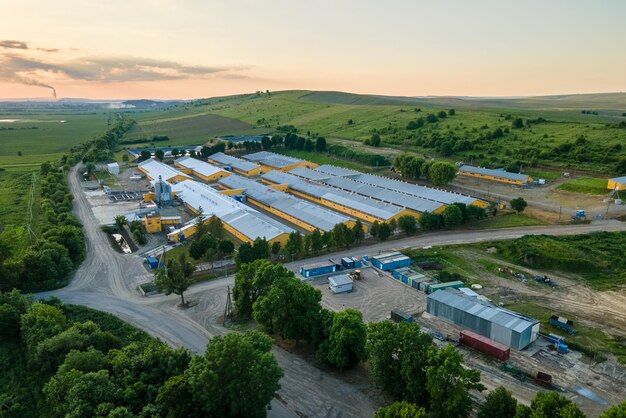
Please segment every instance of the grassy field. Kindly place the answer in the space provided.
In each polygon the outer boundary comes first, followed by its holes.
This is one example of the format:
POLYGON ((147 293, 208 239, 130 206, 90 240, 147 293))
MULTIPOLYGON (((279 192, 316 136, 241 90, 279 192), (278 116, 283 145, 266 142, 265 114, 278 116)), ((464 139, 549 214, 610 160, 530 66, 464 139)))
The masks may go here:
MULTIPOLYGON (((626 119, 620 115, 626 108, 626 95, 594 95, 506 100, 466 99, 421 99, 366 96, 335 92, 286 91, 282 92, 244 95, 202 100, 167 111, 148 112, 136 115, 141 127, 150 127, 149 134, 167 134, 174 125, 180 137, 188 136, 183 131, 189 127, 189 140, 196 138, 197 126, 202 126, 208 115, 218 115, 244 122, 251 127, 250 133, 267 133, 283 125, 294 125, 301 135, 312 134, 324 135, 331 143, 351 141, 361 142, 375 131, 381 135, 383 146, 402 151, 410 151, 441 157, 441 142, 451 139, 455 141, 468 140, 473 143, 473 149, 457 150, 447 158, 451 161, 473 161, 484 165, 505 166, 521 161, 529 171, 528 162, 556 167, 554 172, 533 173, 547 179, 559 178, 559 170, 575 168, 611 173, 620 157, 626 159, 626 130, 616 125, 626 119), (407 130, 407 124, 430 113, 445 111, 451 108, 456 109, 456 114, 414 130, 407 130), (520 116, 524 122, 523 128, 513 129, 511 121, 520 116), (505 133, 496 139, 485 139, 499 128, 505 133), (599 115, 582 114, 581 110, 594 109, 599 115), (568 151, 558 147, 569 147, 568 151)), ((143 134, 135 129, 131 134, 139 138, 143 134)))
POLYGON ((525 214, 509 213, 489 218, 472 223, 469 227, 472 229, 490 229, 507 228, 527 226, 547 225, 549 223, 542 220, 525 214))
MULTIPOLYGON (((9 168, 0 172, 0 224, 8 226, 18 226, 23 225, 28 221, 29 215, 28 206, 30 198, 30 192, 33 179, 33 171, 26 168, 9 168)), ((33 206, 33 220, 35 225, 38 214, 39 202, 39 182, 36 180, 33 206)))
POLYGON ((587 194, 600 195, 605 195, 609 193, 609 190, 607 188, 607 179, 587 177, 583 177, 578 179, 572 180, 561 185, 556 189, 570 192, 587 194))
POLYGON ((621 341, 616 340, 616 338, 605 334, 601 329, 588 327, 580 323, 575 323, 576 335, 570 335, 549 324, 549 318, 552 312, 528 299, 518 300, 513 302, 503 299, 502 302, 504 307, 523 314, 528 315, 541 321, 542 328, 543 332, 547 332, 557 334, 565 337, 567 342, 571 347, 592 355, 596 353, 603 353, 608 352, 614 355, 621 363, 626 364, 626 345, 621 341))
POLYGON ((150 138, 156 135, 167 135, 171 140, 160 144, 164 146, 173 145, 184 145, 203 144, 215 136, 231 134, 241 135, 252 134, 258 134, 251 125, 239 120, 212 114, 195 114, 189 115, 168 115, 164 117, 153 119, 144 119, 145 115, 142 115, 137 124, 126 135, 124 139, 133 140, 147 138, 145 144, 133 144, 128 147, 132 147, 150 144, 150 138))

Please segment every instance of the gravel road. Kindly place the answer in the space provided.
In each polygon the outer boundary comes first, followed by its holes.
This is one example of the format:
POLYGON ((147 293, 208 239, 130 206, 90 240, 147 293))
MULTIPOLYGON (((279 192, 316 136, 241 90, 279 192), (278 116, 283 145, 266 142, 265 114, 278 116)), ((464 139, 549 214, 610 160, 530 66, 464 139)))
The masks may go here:
MULTIPOLYGON (((223 310, 227 286, 232 286, 232 277, 201 283, 192 287, 185 296, 196 305, 188 310, 176 308, 177 295, 165 296, 142 297, 135 289, 138 284, 147 280, 150 275, 144 268, 140 256, 120 254, 112 249, 104 232, 99 229, 99 225, 83 192, 78 174, 78 167, 74 167, 69 174, 69 184, 74 197, 74 213, 85 227, 87 246, 87 257, 75 274, 70 285, 65 288, 35 295, 43 298, 55 296, 67 303, 85 305, 95 309, 111 313, 174 346, 183 346, 198 354, 203 353, 208 340, 213 336, 229 332, 217 322, 223 310)), ((281 382, 280 399, 273 402, 269 416, 282 418, 299 416, 320 417, 355 417, 372 416, 378 405, 366 396, 360 387, 339 380, 312 366, 293 354, 277 347, 274 353, 285 374, 281 382)), ((562 235, 606 231, 625 231, 626 225, 620 223, 567 226, 546 226, 495 230, 442 232, 372 245, 310 259, 307 263, 344 255, 359 256, 410 247, 421 247, 429 245, 445 245, 516 238, 528 234, 545 234, 562 235)), ((299 265, 289 264, 289 268, 296 270, 299 265)))

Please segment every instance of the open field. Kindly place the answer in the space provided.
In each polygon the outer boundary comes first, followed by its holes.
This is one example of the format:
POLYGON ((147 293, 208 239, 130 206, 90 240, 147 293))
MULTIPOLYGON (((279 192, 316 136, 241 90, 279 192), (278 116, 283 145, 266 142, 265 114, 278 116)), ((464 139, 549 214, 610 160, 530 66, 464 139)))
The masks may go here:
POLYGON ((557 187, 556 189, 571 192, 598 195, 604 195, 608 194, 609 190, 607 188, 607 179, 599 178, 585 177, 580 178, 566 182, 557 187))
MULTIPOLYGON (((28 220, 29 215, 28 208, 31 186, 33 179, 33 171, 25 168, 10 168, 0 172, 0 224, 14 226, 20 226, 25 224, 28 220)), ((39 210, 39 183, 37 178, 35 185, 33 208, 33 217, 36 218, 39 210)))

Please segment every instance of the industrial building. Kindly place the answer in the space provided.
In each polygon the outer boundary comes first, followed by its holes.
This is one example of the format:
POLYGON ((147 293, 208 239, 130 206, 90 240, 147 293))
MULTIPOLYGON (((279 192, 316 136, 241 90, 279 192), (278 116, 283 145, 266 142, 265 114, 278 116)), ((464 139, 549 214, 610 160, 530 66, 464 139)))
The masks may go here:
MULTIPOLYGON (((177 199, 181 200, 189 210, 196 214, 202 209, 206 222, 210 217, 215 216, 221 220, 225 230, 243 242, 251 243, 257 238, 264 238, 271 244, 278 241, 284 246, 288 239, 289 234, 294 230, 248 206, 205 185, 196 181, 189 180, 173 185, 172 190, 177 199)), ((196 224, 198 217, 184 225, 183 227, 168 234, 168 240, 176 242, 188 238, 196 232, 196 224)))
POLYGON ((390 271, 392 270, 410 266, 411 262, 410 258, 398 252, 394 252, 390 253, 386 253, 376 256, 371 256, 371 262, 373 266, 381 270, 386 271, 390 271))
MULTIPOLYGON (((322 180, 317 180, 323 184, 343 190, 350 193, 354 193, 362 196, 393 204, 397 206, 404 207, 413 211, 416 217, 425 212, 440 213, 446 208, 446 205, 433 201, 410 195, 404 194, 391 190, 359 182, 347 177, 333 177, 322 180)), ((293 174, 301 173, 301 176, 307 176, 316 170, 298 168, 290 172, 293 174)), ((308 177, 307 180, 314 180, 308 177)))
POLYGON ((470 297, 458 290, 449 288, 431 293, 427 299, 427 313, 449 321, 455 324, 510 347, 522 350, 538 338, 540 325, 539 321, 499 307, 474 297, 470 297))
POLYGON ((191 174, 206 182, 213 182, 230 175, 231 173, 208 163, 189 156, 185 156, 175 160, 175 165, 180 168, 181 171, 187 174, 191 174))
POLYGON ((533 178, 528 175, 524 174, 511 173, 506 171, 503 169, 490 169, 466 165, 464 165, 459 168, 459 175, 469 176, 476 178, 500 182, 517 185, 526 185, 532 182, 533 178))
POLYGON ((621 176, 623 177, 612 178, 608 180, 608 183, 607 188, 610 190, 622 191, 626 190, 626 176, 621 176))
POLYGON ((162 180, 172 184, 187 180, 191 180, 190 176, 166 164, 152 159, 148 159, 138 164, 138 169, 146 175, 148 179, 153 185, 158 179, 162 179, 162 180))
POLYGON ((162 232, 164 227, 175 227, 181 224, 181 216, 162 216, 158 211, 154 211, 144 215, 142 221, 147 233, 157 233, 162 232))
POLYGON ((341 275, 332 276, 328 277, 329 283, 328 289, 334 294, 346 292, 351 292, 353 289, 353 282, 347 274, 339 274, 341 275))
POLYGON ((252 154, 244 155, 243 158, 249 161, 257 163, 264 167, 263 172, 267 172, 269 170, 289 171, 297 167, 308 167, 313 168, 317 167, 317 164, 296 158, 266 151, 260 151, 252 154))
POLYGON ((118 175, 120 172, 120 167, 118 163, 116 162, 110 162, 112 163, 107 163, 106 166, 107 171, 111 174, 118 175))
POLYGON ((274 170, 264 174, 261 178, 264 182, 277 185, 282 185, 290 193, 370 223, 376 221, 387 222, 405 215, 420 216, 415 211, 386 202, 351 193, 318 183, 306 180, 292 174, 274 170))
POLYGON ((230 171, 250 177, 251 176, 255 176, 260 174, 261 166, 252 162, 236 157, 228 155, 222 152, 218 152, 208 157, 208 162, 220 166, 226 170, 230 171))
MULTIPOLYGON (((291 171, 291 173, 316 181, 324 182, 337 177, 347 178, 356 182, 382 189, 389 190, 400 194, 404 196, 408 195, 446 205, 457 203, 463 203, 467 205, 473 205, 481 207, 488 207, 487 202, 481 200, 470 196, 445 190, 422 186, 386 177, 363 173, 358 171, 330 165, 321 165, 313 170, 308 170, 301 168, 297 168, 291 171)), ((385 196, 379 191, 380 196, 385 196)))
POLYGON ((232 176, 221 179, 218 183, 223 187, 236 191, 246 196, 246 201, 308 231, 313 231, 317 228, 321 231, 328 231, 333 229, 335 225, 342 223, 351 228, 356 224, 355 219, 346 216, 329 210, 261 183, 233 174, 232 176))

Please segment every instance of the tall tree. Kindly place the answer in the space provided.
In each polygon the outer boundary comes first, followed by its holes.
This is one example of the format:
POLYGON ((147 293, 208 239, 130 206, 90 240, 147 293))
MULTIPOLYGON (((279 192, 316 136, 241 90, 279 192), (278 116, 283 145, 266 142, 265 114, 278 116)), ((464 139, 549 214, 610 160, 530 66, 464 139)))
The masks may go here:
POLYGON ((352 229, 353 235, 355 240, 357 244, 361 242, 365 238, 365 234, 364 227, 362 223, 359 219, 357 219, 352 229))
POLYGON ((273 265, 269 260, 261 259, 241 266, 235 275, 235 281, 233 289, 233 298, 236 312, 239 317, 248 319, 252 317, 253 305, 259 297, 268 293, 273 282, 278 277, 292 277, 293 273, 288 270, 280 264, 273 265))
POLYGON ((269 258, 271 253, 269 244, 265 238, 257 237, 254 241, 253 247, 254 259, 265 259, 269 258))
POLYGON ((324 243, 322 235, 319 229, 315 229, 309 236, 310 236, 311 244, 311 249, 315 255, 316 254, 317 254, 322 250, 324 243))
POLYGON ((285 246, 285 253, 290 256, 298 256, 302 251, 302 235, 296 231, 290 233, 288 240, 285 246))
POLYGON ((273 345, 269 337, 257 331, 248 331, 242 334, 236 333, 213 337, 209 342, 204 356, 198 356, 193 358, 189 367, 183 374, 172 378, 160 389, 157 399, 158 405, 170 416, 248 417, 255 418, 266 417, 267 407, 280 387, 279 381, 283 374, 271 350, 273 345))
POLYGON ((353 309, 348 309, 334 315, 329 334, 329 338, 321 344, 316 354, 318 358, 325 361, 342 370, 353 366, 367 358, 367 352, 365 348, 367 331, 366 326, 363 321, 361 312, 353 309))
POLYGON ((461 418, 469 416, 472 408, 472 403, 469 393, 471 389, 481 391, 485 389, 480 382, 480 372, 473 369, 466 369, 463 365, 463 356, 451 344, 444 348, 431 353, 430 365, 427 371, 427 388, 430 395, 430 415, 434 418, 461 418))
POLYGON ((266 150, 270 149, 272 146, 272 142, 270 138, 266 136, 263 136, 261 140, 261 144, 263 149, 266 150))
POLYGON ((485 397, 485 403, 481 406, 476 418, 515 418, 517 410, 517 400, 513 398, 512 393, 501 386, 499 386, 485 397))
POLYGON ((211 234, 211 235, 219 240, 223 239, 224 233, 224 227, 222 221, 214 215, 209 218, 207 222, 207 232, 211 234))
POLYGON ((20 335, 20 324, 21 316, 26 313, 31 303, 31 299, 21 294, 17 289, 13 289, 12 291, 3 293, 0 292, 0 337, 6 339, 20 335))
POLYGON ((166 269, 158 269, 155 274, 155 283, 158 289, 168 295, 173 293, 181 297, 181 305, 185 306, 184 292, 189 288, 191 277, 195 268, 186 258, 185 252, 181 254, 178 260, 169 260, 166 269))
POLYGON ((378 409, 375 413, 374 418, 428 418, 428 414, 425 409, 415 404, 410 403, 404 401, 400 402, 396 402, 386 407, 382 407, 378 409))
POLYGON ((439 161, 433 163, 429 166, 428 173, 428 178, 434 185, 445 186, 453 180, 456 175, 456 168, 451 164, 439 161))
POLYGON ((155 157, 160 161, 162 161, 164 158, 164 151, 160 149, 157 149, 155 153, 155 157))
POLYGON ((315 146, 315 150, 318 152, 323 152, 327 150, 327 143, 325 138, 323 137, 317 137, 315 146))
POLYGON ((461 224, 463 220, 463 216, 461 211, 458 206, 450 205, 444 209, 443 214, 443 219, 444 225, 448 228, 452 228, 457 226, 461 224))
POLYGON ((380 224, 378 221, 374 221, 371 226, 370 231, 371 236, 375 238, 379 236, 378 235, 380 228, 380 224))
POLYGON ((417 222, 416 218, 410 215, 402 215, 398 220, 398 224, 399 228, 403 230, 407 236, 414 235, 417 230, 417 222))
POLYGON ((559 418, 585 418, 585 416, 573 402, 557 392, 538 392, 533 400, 532 400, 530 408, 531 412, 530 416, 533 418, 546 418, 550 417, 559 418))
POLYGON ((518 214, 524 211, 527 206, 527 202, 521 197, 517 197, 519 198, 515 198, 510 201, 511 208, 513 208, 518 214))
POLYGON ((388 223, 382 222, 379 227, 378 236, 381 241, 385 241, 391 236, 392 232, 390 225, 388 223))

